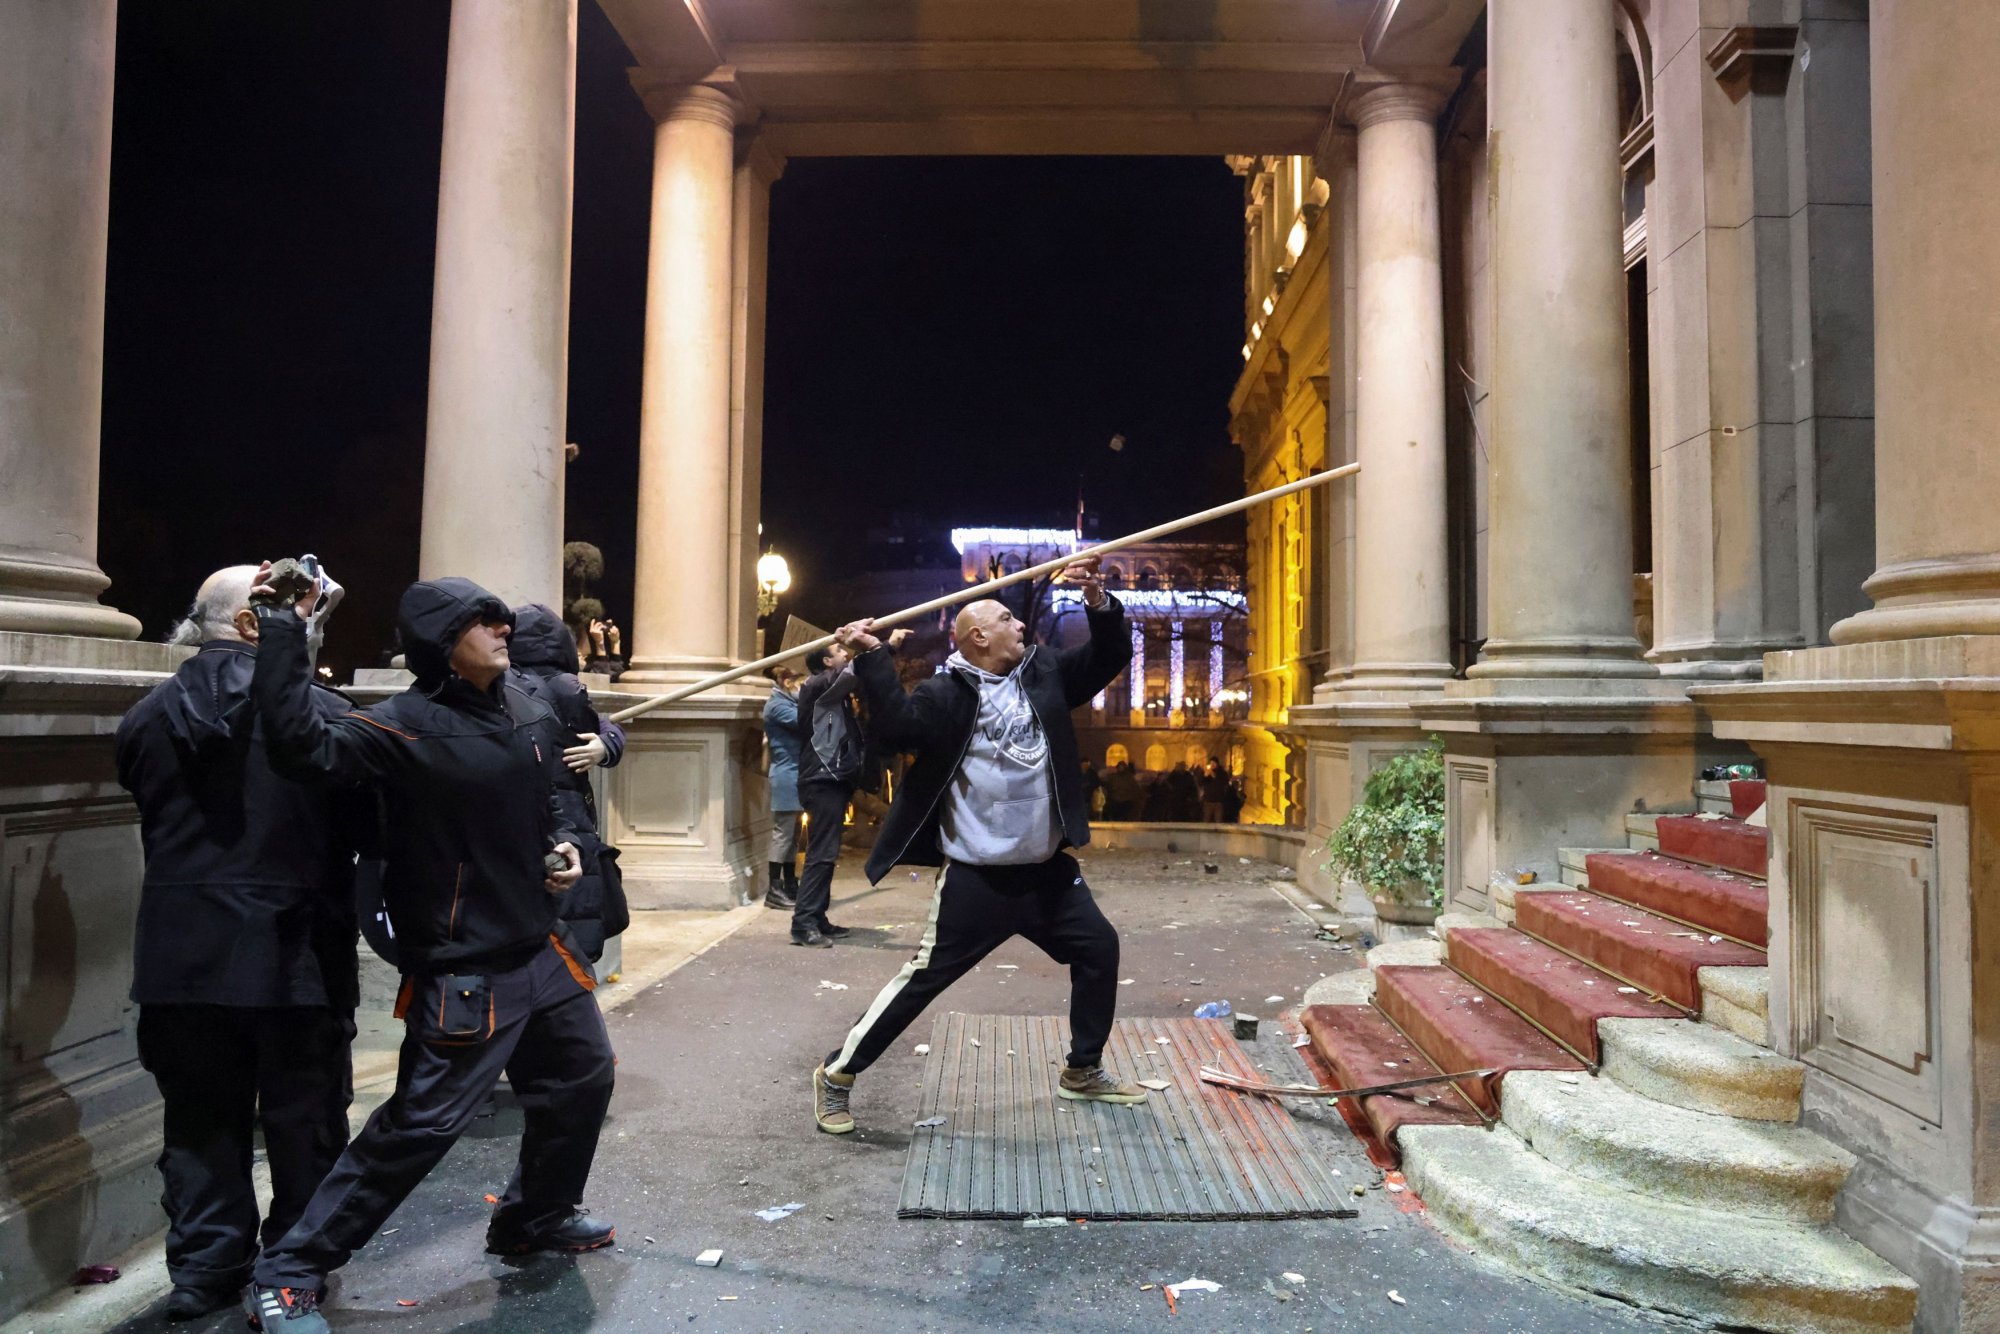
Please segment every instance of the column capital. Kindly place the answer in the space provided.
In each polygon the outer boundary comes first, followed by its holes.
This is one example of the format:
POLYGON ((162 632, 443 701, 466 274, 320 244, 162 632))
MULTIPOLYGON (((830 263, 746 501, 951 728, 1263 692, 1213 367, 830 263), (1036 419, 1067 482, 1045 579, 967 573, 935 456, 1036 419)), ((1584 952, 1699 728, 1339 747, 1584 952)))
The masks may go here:
POLYGON ((1323 178, 1332 178, 1341 170, 1351 167, 1356 159, 1356 131, 1337 115, 1331 115, 1317 140, 1313 154, 1316 173, 1323 178))
POLYGON ((1347 119, 1360 130, 1380 124, 1403 120, 1433 122, 1449 96, 1450 89, 1434 78, 1359 81, 1345 99, 1344 111, 1347 119))
POLYGON ((736 168, 749 170, 760 184, 767 187, 782 176, 788 162, 786 157, 771 146, 755 126, 740 126, 736 131, 736 168))
POLYGON ((720 66, 705 70, 637 68, 630 71, 631 83, 657 124, 679 119, 705 121, 733 130, 746 119, 746 102, 730 66, 720 66))

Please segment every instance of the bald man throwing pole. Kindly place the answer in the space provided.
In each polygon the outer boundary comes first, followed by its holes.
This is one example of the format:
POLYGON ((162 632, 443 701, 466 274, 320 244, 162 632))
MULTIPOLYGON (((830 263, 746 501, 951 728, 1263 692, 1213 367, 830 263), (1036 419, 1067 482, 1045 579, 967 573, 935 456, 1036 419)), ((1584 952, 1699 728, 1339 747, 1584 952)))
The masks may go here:
POLYGON ((1115 1011, 1119 942, 1065 848, 1088 844, 1089 831, 1071 710, 1089 701, 1118 675, 1132 655, 1121 607, 1103 590, 1094 556, 1068 565, 1060 577, 1083 587, 1090 633, 1088 644, 1063 650, 1027 644, 1023 625, 997 600, 972 603, 955 623, 956 650, 944 671, 905 695, 870 620, 844 626, 837 637, 858 654, 853 665, 868 704, 870 736, 881 751, 913 752, 915 761, 894 799, 866 867, 872 884, 898 864, 937 866, 939 870, 928 924, 917 955, 883 988, 841 1044, 812 1075, 818 1129, 840 1135, 856 1128, 848 1105, 856 1078, 950 985, 1006 940, 1022 935, 1071 971, 1071 1048, 1058 1090, 1064 1099, 1143 1103, 1146 1091, 1107 1072, 1100 1063, 1115 1011))

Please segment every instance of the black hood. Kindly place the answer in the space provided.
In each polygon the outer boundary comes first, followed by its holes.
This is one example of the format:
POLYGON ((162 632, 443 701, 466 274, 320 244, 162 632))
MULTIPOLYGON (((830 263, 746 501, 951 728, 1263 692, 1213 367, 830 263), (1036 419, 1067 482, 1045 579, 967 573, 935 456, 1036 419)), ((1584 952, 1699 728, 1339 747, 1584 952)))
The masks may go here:
POLYGON ((566 625, 553 611, 541 604, 525 604, 514 609, 515 625, 509 644, 511 664, 515 667, 530 671, 578 673, 581 665, 574 639, 566 625))
POLYGON ((515 615, 499 598, 467 578, 447 577, 413 583, 403 594, 398 607, 398 629, 408 668, 420 682, 436 682, 448 676, 450 655, 463 631, 474 622, 489 619, 513 625, 515 615))

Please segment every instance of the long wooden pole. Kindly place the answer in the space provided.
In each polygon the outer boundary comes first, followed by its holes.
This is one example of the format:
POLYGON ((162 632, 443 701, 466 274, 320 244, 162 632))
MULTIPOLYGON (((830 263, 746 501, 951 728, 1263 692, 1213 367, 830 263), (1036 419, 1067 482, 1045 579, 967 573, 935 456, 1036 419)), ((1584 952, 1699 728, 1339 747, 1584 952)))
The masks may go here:
MULTIPOLYGON (((953 605, 991 595, 1000 589, 1048 574, 1084 557, 1103 555, 1152 540, 1359 472, 1359 463, 1353 463, 1319 473, 1121 537, 1067 554, 986 582, 953 591, 923 603, 874 619, 876 628, 888 628, 953 605)), ((610 715, 610 721, 621 723, 654 709, 680 701, 831 645, 837 636, 829 634, 807 643, 724 671, 655 696, 610 715)))

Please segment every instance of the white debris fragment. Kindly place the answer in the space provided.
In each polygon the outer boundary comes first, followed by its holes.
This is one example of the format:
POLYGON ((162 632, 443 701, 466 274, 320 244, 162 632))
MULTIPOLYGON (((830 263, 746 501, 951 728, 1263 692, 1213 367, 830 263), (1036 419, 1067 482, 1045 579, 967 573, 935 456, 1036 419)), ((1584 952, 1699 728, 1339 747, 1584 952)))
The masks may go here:
POLYGON ((850 989, 848 984, 835 982, 822 979, 819 983, 819 989, 824 989, 837 991, 850 989))
POLYGON ((1192 1291, 1207 1292, 1217 1292, 1221 1290, 1218 1283, 1204 1279, 1191 1277, 1179 1283, 1167 1285, 1167 1291, 1178 1297, 1192 1291))
POLYGON ((695 1262, 698 1266, 709 1267, 719 1267, 724 1253, 722 1249, 707 1249, 697 1255, 695 1262))
POLYGON ((1287 1271, 1281 1275, 1282 1279, 1289 1284, 1300 1285, 1304 1283, 1305 1279, 1303 1275, 1295 1272, 1287 1271))
POLYGON ((1124 986, 1133 984, 1135 979, 1131 978, 1119 979, 1118 985, 1124 986))
POLYGON ((778 1221, 805 1207, 802 1202, 792 1202, 787 1204, 775 1206, 766 1209, 755 1211, 756 1216, 765 1221, 770 1222, 778 1221))
POLYGON ((1025 1218, 1022 1224, 1024 1228, 1042 1228, 1065 1227, 1070 1225, 1070 1221, 1067 1217, 1058 1215, 1025 1218))
POLYGON ((1284 1001, 1285 997, 1281 995, 1273 995, 1266 998, 1266 1004, 1278 1004, 1284 1001))
POLYGON ((1009 964, 999 964, 995 966, 997 970, 1018 970, 1019 965, 1009 964))
POLYGON ((1392 1289, 1387 1292, 1387 1296, 1391 1302, 1400 1305, 1407 1305, 1406 1300, 1400 1295, 1398 1291, 1392 1289))
POLYGON ((916 1055, 928 1055, 931 1049, 930 1045, 926 1043, 920 1043, 915 1046, 914 1050, 916 1055))
POLYGON ((1143 1087, 1156 1091, 1163 1091, 1171 1087, 1169 1081, 1158 1079, 1145 1079, 1137 1082, 1143 1087))
POLYGON ((915 1128, 933 1128, 946 1123, 946 1117, 938 1116, 918 1121, 914 1123, 915 1128))

